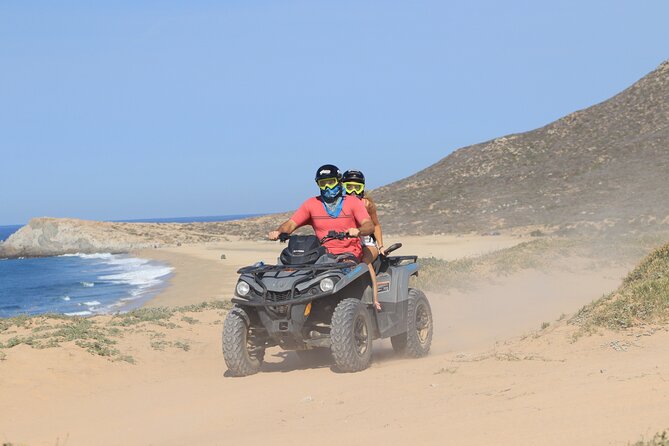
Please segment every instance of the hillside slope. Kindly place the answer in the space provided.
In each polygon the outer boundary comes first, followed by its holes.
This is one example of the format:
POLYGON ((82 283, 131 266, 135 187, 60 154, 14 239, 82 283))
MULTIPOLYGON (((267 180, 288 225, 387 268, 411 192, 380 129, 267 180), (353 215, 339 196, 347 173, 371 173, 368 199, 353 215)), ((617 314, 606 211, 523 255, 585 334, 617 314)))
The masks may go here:
POLYGON ((584 110, 578 111, 543 127, 526 133, 511 135, 457 150, 437 163, 407 178, 375 190, 374 195, 380 205, 383 223, 391 232, 431 233, 489 229, 530 225, 571 225, 581 222, 604 222, 607 226, 661 222, 668 223, 669 197, 669 60, 655 70, 613 98, 584 110))

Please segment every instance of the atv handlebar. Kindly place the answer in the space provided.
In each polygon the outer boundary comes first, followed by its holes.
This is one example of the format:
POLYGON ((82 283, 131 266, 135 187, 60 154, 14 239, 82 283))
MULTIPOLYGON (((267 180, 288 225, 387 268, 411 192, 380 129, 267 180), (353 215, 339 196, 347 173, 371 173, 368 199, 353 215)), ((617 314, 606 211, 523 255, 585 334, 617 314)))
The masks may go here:
MULTIPOLYGON (((346 232, 338 232, 333 230, 329 231, 327 235, 319 240, 322 245, 325 241, 333 239, 342 240, 348 238, 355 238, 351 236, 346 232)), ((287 242, 290 238, 291 234, 287 233, 280 233, 277 239, 281 242, 287 242)))
POLYGON ((342 240, 348 238, 355 238, 346 232, 339 232, 332 230, 333 231, 329 231, 327 235, 320 240, 321 245, 322 244, 326 241, 335 239, 336 240, 342 240))

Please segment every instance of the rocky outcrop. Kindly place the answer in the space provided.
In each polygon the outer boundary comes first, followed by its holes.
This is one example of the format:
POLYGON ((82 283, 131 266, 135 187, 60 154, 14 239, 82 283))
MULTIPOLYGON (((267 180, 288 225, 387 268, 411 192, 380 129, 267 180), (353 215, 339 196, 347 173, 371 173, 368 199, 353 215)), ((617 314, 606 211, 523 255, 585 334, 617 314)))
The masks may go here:
POLYGON ((163 240, 159 241, 156 237, 144 235, 146 225, 140 224, 130 228, 125 224, 98 222, 71 219, 37 218, 31 220, 28 224, 12 235, 0 246, 0 257, 37 256, 46 256, 70 253, 119 252, 125 252, 132 249, 149 247, 156 243, 164 244, 163 240))
POLYGON ((49 256, 73 253, 94 253, 103 252, 120 253, 143 248, 226 240, 228 236, 236 236, 246 238, 262 238, 268 230, 276 228, 278 222, 286 215, 275 215, 234 221, 206 223, 127 223, 90 221, 74 219, 48 218, 35 218, 0 245, 0 258, 31 257, 49 256))

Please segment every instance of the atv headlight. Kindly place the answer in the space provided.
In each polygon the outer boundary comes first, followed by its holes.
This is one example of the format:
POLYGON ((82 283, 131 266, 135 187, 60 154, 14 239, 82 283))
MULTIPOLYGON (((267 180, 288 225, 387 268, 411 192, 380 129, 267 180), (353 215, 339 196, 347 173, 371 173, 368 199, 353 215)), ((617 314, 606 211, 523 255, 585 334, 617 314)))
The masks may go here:
POLYGON ((236 293, 240 296, 246 296, 250 291, 250 285, 244 281, 239 281, 236 286, 236 293))
POLYGON ((326 278, 322 280, 321 280, 319 285, 321 290, 321 291, 326 292, 332 291, 334 287, 334 281, 330 278, 326 278))

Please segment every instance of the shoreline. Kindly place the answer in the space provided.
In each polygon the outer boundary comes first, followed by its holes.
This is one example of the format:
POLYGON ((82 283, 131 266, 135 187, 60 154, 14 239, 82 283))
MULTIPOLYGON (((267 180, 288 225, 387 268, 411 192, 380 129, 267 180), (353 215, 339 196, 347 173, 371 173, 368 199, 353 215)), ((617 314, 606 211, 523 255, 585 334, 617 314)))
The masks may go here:
POLYGON ((200 303, 215 300, 222 301, 231 299, 237 280, 238 269, 261 260, 273 259, 278 256, 276 242, 251 242, 247 240, 231 240, 223 242, 202 243, 165 248, 143 249, 131 252, 130 255, 168 264, 173 270, 162 291, 144 303, 143 307, 174 307, 200 303))

